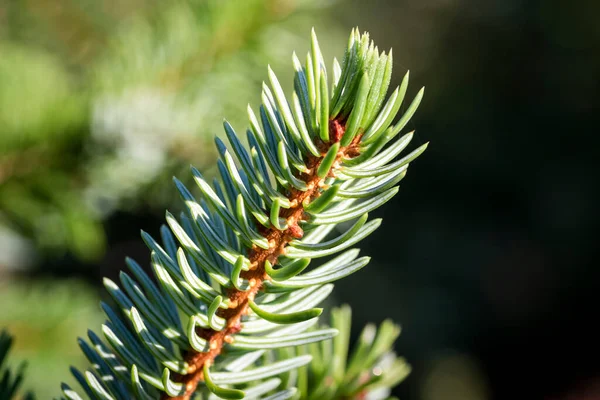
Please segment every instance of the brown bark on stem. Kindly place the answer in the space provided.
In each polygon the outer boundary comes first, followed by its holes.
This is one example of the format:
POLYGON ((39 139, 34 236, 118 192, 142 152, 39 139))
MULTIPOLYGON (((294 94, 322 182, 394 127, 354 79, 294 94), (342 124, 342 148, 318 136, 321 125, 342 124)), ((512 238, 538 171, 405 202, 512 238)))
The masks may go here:
MULTIPOLYGON (((319 178, 316 174, 317 169, 327 151, 332 144, 340 140, 345 130, 344 123, 336 120, 332 120, 329 127, 331 142, 327 143, 319 143, 320 157, 311 156, 305 161, 309 170, 308 174, 299 174, 298 178, 304 181, 308 186, 308 190, 302 191, 291 189, 288 195, 291 205, 290 209, 281 209, 280 216, 286 220, 288 228, 284 231, 280 231, 274 228, 263 228, 260 233, 268 240, 269 248, 265 249, 254 246, 248 254, 251 265, 250 270, 241 272, 241 276, 250 282, 251 288, 245 292, 232 288, 226 294, 231 302, 231 308, 218 310, 217 315, 226 320, 226 325, 220 332, 209 328, 199 328, 196 333, 209 343, 210 348, 209 352, 201 353, 191 350, 184 353, 183 357, 190 367, 187 375, 173 374, 174 380, 183 384, 185 388, 185 393, 179 396, 173 397, 163 394, 161 400, 189 400, 195 391, 199 382, 203 380, 203 368, 205 364, 211 365, 216 357, 220 354, 225 343, 230 343, 234 341, 233 335, 243 329, 241 318, 247 313, 249 300, 253 300, 262 287, 263 282, 269 278, 264 269, 264 264, 267 259, 274 266, 279 256, 285 254, 285 249, 290 240, 302 238, 303 233, 298 223, 306 218, 303 205, 304 200, 311 201, 318 197, 323 186, 324 179, 319 178)), ((339 150, 336 161, 327 176, 334 176, 336 168, 343 157, 355 157, 358 153, 358 145, 361 134, 357 136, 350 145, 339 150)))

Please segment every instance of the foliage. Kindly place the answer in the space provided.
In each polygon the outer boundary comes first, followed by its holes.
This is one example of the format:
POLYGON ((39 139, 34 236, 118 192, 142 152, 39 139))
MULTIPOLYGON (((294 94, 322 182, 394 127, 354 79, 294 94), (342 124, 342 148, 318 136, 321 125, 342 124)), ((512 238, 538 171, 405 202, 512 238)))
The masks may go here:
POLYGON ((378 328, 372 323, 364 327, 357 343, 350 353, 349 348, 351 320, 351 308, 347 305, 332 310, 331 321, 332 327, 338 330, 339 334, 331 340, 309 345, 308 352, 314 359, 307 367, 299 369, 298 373, 302 376, 297 379, 305 386, 299 386, 302 399, 317 399, 321 400, 338 399, 363 399, 367 400, 388 399, 392 388, 402 381, 410 373, 410 368, 404 359, 396 357, 392 347, 400 332, 400 327, 389 320, 382 322, 378 328))
MULTIPOLYGON (((368 36, 353 29, 341 66, 335 59, 329 76, 314 32, 304 66, 294 54, 294 93, 289 101, 272 69, 268 71, 270 86, 264 85, 258 114, 248 107, 250 125, 244 141, 227 121, 223 123, 230 148, 217 136, 219 178, 211 183, 194 167, 191 172, 198 189, 196 196, 177 178, 174 183, 186 207, 178 217, 167 211, 160 242, 143 231, 141 236, 151 251, 152 280, 135 260, 127 259, 128 271, 120 274, 120 286, 107 278, 104 283, 115 304, 102 303, 108 321, 101 327, 106 342, 90 330, 88 342, 80 341, 80 346, 94 367, 82 373, 73 368, 73 374, 89 397, 106 399, 147 398, 284 398, 308 396, 310 391, 296 391, 306 384, 307 375, 295 372, 316 357, 333 355, 332 371, 322 371, 323 364, 313 367, 309 376, 315 382, 314 395, 353 395, 374 387, 379 378, 384 390, 395 383, 402 368, 396 362, 385 379, 363 374, 363 367, 373 371, 382 354, 389 349, 397 333, 392 325, 384 324, 374 342, 366 332, 354 358, 366 358, 364 365, 351 361, 346 370, 341 355, 347 347, 349 314, 344 310, 334 312, 334 328, 314 328, 323 309, 315 307, 331 294, 333 282, 363 268, 371 260, 352 246, 379 228, 381 219, 368 220, 368 214, 392 198, 398 191, 397 183, 405 176, 409 164, 425 150, 425 144, 397 161, 393 160, 410 143, 412 132, 394 140, 417 109, 424 91, 420 91, 397 122, 393 123, 408 87, 408 75, 385 101, 392 70, 392 55, 378 51, 368 36), (338 336, 332 351, 314 350, 314 344, 338 336), (316 268, 308 268, 313 259, 329 258, 316 268), (308 355, 294 347, 313 345, 308 355), (355 384, 342 386, 346 379, 355 384), (342 228, 330 239, 330 233, 342 228)), ((65 398, 80 399, 79 395, 67 384, 62 387, 65 398)))
MULTIPOLYGON (((10 370, 8 366, 5 363, 7 359, 9 351, 12 345, 13 339, 4 329, 0 333, 0 399, 5 400, 11 399, 17 396, 23 379, 23 374, 26 364, 22 363, 16 372, 10 370)), ((27 393, 24 398, 27 399, 33 399, 33 396, 29 393, 27 393)))
POLYGON ((0 326, 7 329, 17 340, 11 351, 11 359, 15 362, 27 361, 28 366, 22 386, 36 394, 39 399, 53 398, 60 390, 55 384, 64 378, 64 371, 71 365, 84 368, 86 359, 73 345, 73 341, 80 335, 84 335, 88 327, 102 323, 102 316, 97 308, 98 298, 92 287, 76 280, 57 281, 53 280, 39 281, 28 281, 14 280, 9 282, 0 282, 0 326))

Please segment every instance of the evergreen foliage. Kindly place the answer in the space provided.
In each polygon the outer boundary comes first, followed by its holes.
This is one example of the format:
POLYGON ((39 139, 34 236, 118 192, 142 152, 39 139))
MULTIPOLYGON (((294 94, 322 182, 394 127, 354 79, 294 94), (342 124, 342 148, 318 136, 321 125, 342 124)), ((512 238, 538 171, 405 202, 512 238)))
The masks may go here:
MULTIPOLYGON (((350 318, 347 307, 332 312, 332 327, 317 326, 322 309, 317 306, 333 291, 332 283, 365 267, 371 259, 352 247, 377 229, 382 221, 367 216, 398 193, 398 183, 405 175, 409 164, 425 150, 426 144, 395 160, 412 139, 412 132, 397 138, 419 105, 424 91, 420 90, 397 122, 393 122, 404 100, 408 84, 408 72, 399 87, 386 99, 392 68, 392 53, 381 53, 366 33, 361 34, 353 29, 341 65, 336 59, 329 74, 313 31, 311 48, 304 64, 294 55, 294 92, 288 99, 272 69, 267 70, 270 85, 264 84, 259 110, 248 109, 249 127, 243 137, 225 120, 224 124, 228 144, 216 137, 220 178, 210 182, 193 166, 191 173, 197 186, 195 193, 175 177, 175 186, 186 208, 177 216, 168 212, 158 240, 144 231, 141 236, 151 252, 152 278, 133 259, 127 259, 127 270, 120 274, 120 284, 105 278, 105 286, 115 304, 102 303, 108 321, 101 327, 104 339, 90 330, 88 341, 80 340, 80 345, 93 367, 83 373, 72 369, 87 397, 94 399, 224 399, 355 398, 369 393, 377 399, 377 388, 385 391, 405 375, 406 367, 401 361, 385 356, 399 332, 393 324, 385 322, 376 333, 373 327, 366 328, 353 355, 347 360, 350 318)), ((82 399, 74 389, 63 383, 64 398, 82 399)))
MULTIPOLYGON (((9 364, 15 366, 25 360, 28 366, 21 386, 34 393, 38 399, 51 399, 60 392, 60 386, 56 384, 65 380, 65 373, 71 365, 81 368, 87 368, 88 361, 74 342, 78 336, 85 335, 89 327, 100 326, 105 319, 98 305, 98 289, 77 279, 51 280, 41 280, 21 279, 5 280, 0 277, 0 329, 6 329, 16 340, 18 345, 13 347, 10 353, 9 364)), ((73 378, 68 376, 68 383, 74 382, 73 378)))
MULTIPOLYGON (((23 380, 23 374, 25 367, 25 363, 21 364, 16 372, 10 370, 6 364, 6 362, 11 345, 14 339, 4 330, 0 332, 0 400, 9 400, 17 397, 23 380)), ((33 396, 28 392, 23 398, 25 400, 33 400, 33 396)))
POLYGON ((333 309, 331 315, 331 326, 338 330, 339 334, 330 341, 324 341, 317 344, 311 344, 308 349, 309 354, 314 358, 307 367, 299 369, 297 382, 301 399, 318 399, 322 400, 345 399, 366 399, 370 400, 385 399, 391 400, 389 396, 392 388, 404 379, 410 371, 410 366, 401 358, 396 357, 392 347, 400 332, 400 327, 389 320, 383 321, 378 328, 373 324, 368 324, 361 332, 358 342, 350 353, 349 349, 351 318, 351 308, 347 305, 333 309))

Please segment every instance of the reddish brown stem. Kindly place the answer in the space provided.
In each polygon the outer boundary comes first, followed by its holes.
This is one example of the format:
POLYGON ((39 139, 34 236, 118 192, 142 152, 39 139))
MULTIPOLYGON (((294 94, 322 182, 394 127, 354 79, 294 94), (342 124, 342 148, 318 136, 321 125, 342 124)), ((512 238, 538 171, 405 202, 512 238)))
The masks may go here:
MULTIPOLYGON (((162 400, 189 400, 196 389, 199 382, 203 380, 203 366, 207 363, 212 364, 216 356, 220 354, 225 343, 230 343, 234 340, 232 335, 243 329, 241 321, 242 316, 247 313, 249 300, 253 300, 261 288, 264 281, 269 278, 265 271, 264 264, 267 259, 274 266, 279 256, 285 254, 285 248, 290 241, 302 237, 303 233, 298 223, 305 218, 303 203, 306 200, 310 201, 319 196, 324 180, 316 175, 317 168, 331 145, 335 142, 339 141, 344 131, 344 123, 335 120, 330 122, 330 137, 334 140, 329 143, 319 143, 319 149, 322 153, 321 157, 310 156, 306 162, 309 172, 305 174, 299 174, 298 178, 304 181, 308 186, 308 190, 302 191, 291 189, 288 195, 291 207, 280 211, 280 216, 286 220, 288 228, 284 231, 280 231, 272 227, 262 229, 260 233, 268 240, 269 248, 264 249, 253 246, 248 255, 251 263, 250 270, 242 272, 241 276, 249 281, 251 286, 249 290, 243 291, 232 288, 226 293, 231 303, 231 308, 218 310, 217 315, 226 320, 225 328, 220 331, 204 328, 199 328, 197 334, 209 343, 210 348, 209 352, 201 353, 191 350, 184 353, 183 357, 190 367, 186 375, 175 374, 174 380, 183 384, 185 388, 185 393, 179 396, 173 397, 163 394, 162 400)), ((337 159, 329 173, 329 177, 334 175, 336 167, 344 156, 354 156, 357 152, 360 135, 357 135, 352 144, 345 148, 340 148, 337 159)))

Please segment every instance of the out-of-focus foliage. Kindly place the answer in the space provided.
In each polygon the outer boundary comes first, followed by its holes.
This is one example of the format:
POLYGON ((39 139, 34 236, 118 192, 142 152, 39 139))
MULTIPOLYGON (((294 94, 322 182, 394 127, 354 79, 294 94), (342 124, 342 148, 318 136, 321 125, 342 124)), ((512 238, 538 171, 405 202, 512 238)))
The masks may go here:
POLYGON ((378 327, 372 323, 367 324, 362 330, 358 340, 354 347, 350 349, 351 333, 351 309, 348 304, 331 310, 331 326, 339 330, 339 334, 331 340, 308 346, 308 353, 313 356, 313 362, 299 370, 302 379, 298 379, 306 385, 301 399, 333 400, 338 399, 371 400, 397 399, 390 396, 392 389, 407 377, 411 368, 404 358, 398 357, 393 348, 394 344, 400 333, 400 326, 388 319, 382 322, 378 327))
POLYGON ((0 149, 7 153, 32 146, 43 140, 51 143, 69 139, 62 137, 69 134, 71 127, 81 124, 84 109, 76 92, 71 78, 59 59, 46 51, 27 47, 6 41, 0 43, 0 83, 0 128, 3 132, 0 136, 0 149))
POLYGON ((4 40, 0 42, 0 145, 0 229, 4 234, 0 239, 0 245, 7 250, 0 258, 0 263, 9 266, 23 262, 2 237, 18 234, 32 238, 44 249, 60 247, 68 243, 78 255, 93 257, 98 255, 102 245, 101 229, 77 196, 78 181, 77 167, 80 158, 77 152, 78 142, 82 140, 87 117, 86 97, 77 90, 74 80, 59 58, 45 50, 4 40))
MULTIPOLYGON (((0 333, 0 399, 5 400, 9 400, 16 397, 23 379, 23 374, 26 364, 22 363, 16 370, 11 369, 7 362, 8 354, 12 345, 13 339, 4 329, 0 333)), ((25 399, 33 399, 32 394, 27 394, 25 399)))
MULTIPOLYGON (((282 60, 284 52, 305 45, 304 31, 327 15, 321 11, 325 3, 314 0, 183 0, 164 2, 149 0, 128 1, 18 0, 0 4, 0 192, 0 247, 14 249, 0 256, 0 267, 16 268, 32 263, 32 248, 46 256, 68 252, 85 261, 95 260, 104 253, 105 240, 102 222, 116 210, 146 207, 161 210, 172 200, 165 179, 191 163, 201 168, 214 163, 213 146, 206 146, 212 135, 221 132, 221 115, 244 115, 245 104, 251 101, 264 76, 262 67, 267 60, 282 60)), ((333 42, 337 34, 334 24, 329 24, 328 38, 333 42)))
POLYGON ((24 378, 23 387, 34 392, 39 399, 47 399, 58 394, 57 383, 64 379, 65 373, 70 365, 81 366, 85 365, 85 358, 73 344, 77 337, 85 335, 88 327, 101 323, 102 319, 98 307, 98 297, 93 289, 78 281, 14 282, 0 282, 0 327, 7 330, 15 338, 11 352, 11 366, 23 361, 29 363, 24 378))

